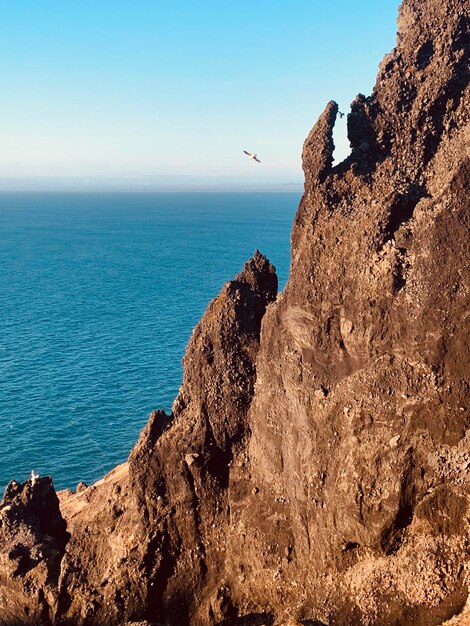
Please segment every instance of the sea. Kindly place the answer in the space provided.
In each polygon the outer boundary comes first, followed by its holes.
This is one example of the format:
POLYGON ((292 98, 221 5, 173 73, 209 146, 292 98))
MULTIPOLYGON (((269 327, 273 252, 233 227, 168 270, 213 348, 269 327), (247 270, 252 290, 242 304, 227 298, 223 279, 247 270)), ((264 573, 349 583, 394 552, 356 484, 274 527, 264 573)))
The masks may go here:
POLYGON ((52 475, 56 489, 74 488, 80 480, 90 484, 127 458, 152 409, 162 408, 169 412, 182 380, 181 360, 192 331, 209 303, 219 292, 225 282, 235 276, 257 248, 277 267, 280 289, 286 283, 290 260, 290 230, 301 193, 274 193, 0 193, 0 201, 0 496, 9 480, 25 481, 33 470, 40 475, 52 475))

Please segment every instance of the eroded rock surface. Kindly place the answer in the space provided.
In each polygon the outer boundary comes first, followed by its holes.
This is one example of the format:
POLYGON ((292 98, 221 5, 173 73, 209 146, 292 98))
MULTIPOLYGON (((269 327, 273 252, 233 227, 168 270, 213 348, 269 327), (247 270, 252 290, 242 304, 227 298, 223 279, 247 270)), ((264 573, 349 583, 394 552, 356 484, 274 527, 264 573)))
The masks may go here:
MULTIPOLYGON (((347 122, 352 155, 334 167, 332 131, 338 106, 330 101, 305 142, 303 156, 306 186, 293 226, 291 275, 284 292, 276 298, 277 280, 271 264, 258 252, 212 302, 190 339, 184 362, 184 381, 171 415, 154 411, 128 461, 93 486, 59 496, 70 539, 59 533, 57 554, 46 558, 36 556, 45 539, 29 520, 27 510, 0 526, 2 624, 21 623, 26 614, 58 624, 109 625, 143 621, 156 624, 193 625, 433 626, 468 623, 470 438, 469 429, 469 121, 469 0, 405 0, 400 9, 397 47, 382 61, 373 94, 355 98, 347 122), (26 545, 31 557, 9 557, 15 544, 26 545)), ((54 519, 61 524, 56 505, 50 500, 54 519)), ((0 507, 3 521, 9 500, 0 507)), ((29 486, 14 487, 25 494, 29 486)))
POLYGON ((61 563, 69 536, 66 529, 66 524, 60 512, 58 498, 49 477, 34 477, 22 484, 12 480, 7 487, 0 505, 0 624, 49 624, 58 599, 58 585, 61 563))

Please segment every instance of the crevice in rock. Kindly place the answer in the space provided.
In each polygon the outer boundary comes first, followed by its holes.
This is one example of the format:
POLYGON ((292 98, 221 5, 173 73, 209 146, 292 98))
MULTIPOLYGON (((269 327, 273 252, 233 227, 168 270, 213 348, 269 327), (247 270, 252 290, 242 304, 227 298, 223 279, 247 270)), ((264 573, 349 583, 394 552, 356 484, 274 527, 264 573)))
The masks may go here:
POLYGON ((420 47, 417 53, 416 61, 416 65, 419 70, 425 69, 430 62, 434 54, 434 46, 432 40, 428 40, 420 47))
POLYGON ((407 191, 396 196, 391 205, 389 211, 389 215, 383 230, 385 239, 386 240, 392 239, 397 231, 413 217, 414 211, 418 203, 423 197, 427 196, 427 191, 422 185, 412 184, 407 191))
POLYGON ((194 516, 195 526, 198 530, 201 525, 201 519, 198 511, 199 507, 199 498, 197 494, 195 479, 189 466, 185 462, 185 478, 189 488, 192 498, 191 509, 194 516))
POLYGON ((47 601, 44 592, 41 588, 38 592, 38 601, 41 606, 41 626, 52 626, 53 622, 51 616, 52 608, 47 601))
POLYGON ((394 269, 393 276, 393 286, 392 288, 395 295, 399 293, 406 285, 406 274, 408 267, 406 260, 406 250, 403 248, 397 248, 397 256, 394 269))
POLYGON ((414 510, 415 490, 413 478, 413 453, 411 449, 407 455, 406 469, 404 470, 399 503, 398 510, 392 523, 385 531, 382 536, 381 543, 381 547, 384 553, 388 556, 395 554, 401 546, 406 528, 411 524, 413 517, 414 510))
POLYGON ((166 523, 163 531, 156 533, 154 537, 150 540, 144 559, 142 572, 147 581, 148 595, 148 602, 144 617, 151 621, 164 616, 166 610, 165 603, 163 598, 169 582, 175 572, 178 558, 178 551, 171 544, 169 537, 168 523, 166 523), (157 565, 156 561, 156 556, 161 558, 157 565))

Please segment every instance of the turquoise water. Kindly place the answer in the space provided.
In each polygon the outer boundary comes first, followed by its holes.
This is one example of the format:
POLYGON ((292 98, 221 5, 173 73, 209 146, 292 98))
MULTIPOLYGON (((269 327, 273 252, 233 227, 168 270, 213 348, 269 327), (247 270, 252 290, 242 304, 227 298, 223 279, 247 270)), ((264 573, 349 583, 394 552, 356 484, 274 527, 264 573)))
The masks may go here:
POLYGON ((257 247, 276 265, 281 286, 288 275, 290 229, 300 195, 292 193, 31 194, 0 194, 0 447, 0 490, 10 479, 25 480, 33 467, 39 474, 52 474, 57 488, 74 487, 79 480, 90 483, 126 459, 151 410, 159 407, 169 411, 182 379, 181 360, 191 331, 202 315, 210 299, 217 295, 223 284, 238 272, 257 247))

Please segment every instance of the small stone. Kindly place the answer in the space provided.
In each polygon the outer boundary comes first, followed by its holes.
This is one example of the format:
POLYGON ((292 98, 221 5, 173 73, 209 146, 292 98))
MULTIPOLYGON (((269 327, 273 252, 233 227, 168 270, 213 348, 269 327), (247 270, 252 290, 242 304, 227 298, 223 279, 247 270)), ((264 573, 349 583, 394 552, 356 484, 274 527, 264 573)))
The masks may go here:
POLYGON ((193 453, 189 453, 185 455, 185 461, 188 467, 192 467, 191 466, 195 461, 195 460, 199 458, 199 454, 193 453))

